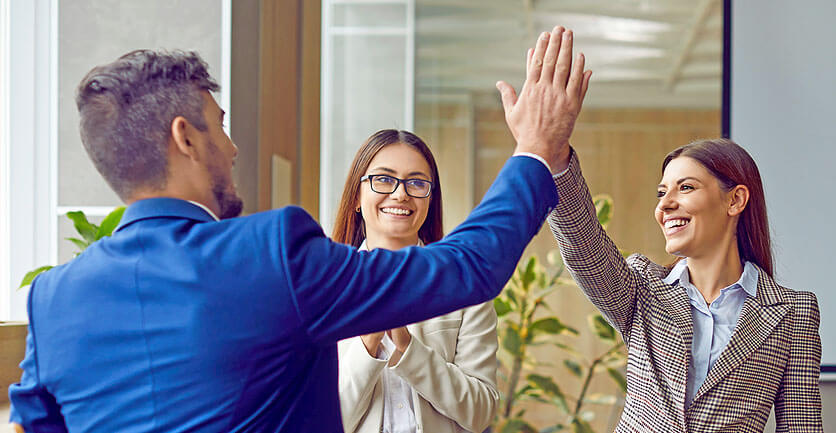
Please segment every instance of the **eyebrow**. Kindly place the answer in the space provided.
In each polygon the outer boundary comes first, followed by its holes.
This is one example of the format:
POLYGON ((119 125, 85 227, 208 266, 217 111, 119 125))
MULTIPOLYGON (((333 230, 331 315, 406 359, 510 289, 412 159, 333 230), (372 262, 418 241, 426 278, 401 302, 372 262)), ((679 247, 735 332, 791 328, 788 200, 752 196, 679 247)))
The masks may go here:
MULTIPOLYGON (((684 177, 678 180, 677 180, 676 184, 679 185, 688 180, 693 180, 701 183, 702 182, 698 179, 694 177, 688 176, 689 177, 684 177)), ((665 185, 664 184, 660 184, 656 187, 659 188, 665 187, 665 185)))
MULTIPOLYGON (((396 171, 390 168, 386 167, 376 167, 370 170, 370 171, 374 172, 375 171, 382 171, 393 175, 397 174, 396 171)), ((425 177, 430 178, 430 176, 420 171, 414 171, 407 174, 407 178, 409 178, 413 176, 420 175, 425 177)))

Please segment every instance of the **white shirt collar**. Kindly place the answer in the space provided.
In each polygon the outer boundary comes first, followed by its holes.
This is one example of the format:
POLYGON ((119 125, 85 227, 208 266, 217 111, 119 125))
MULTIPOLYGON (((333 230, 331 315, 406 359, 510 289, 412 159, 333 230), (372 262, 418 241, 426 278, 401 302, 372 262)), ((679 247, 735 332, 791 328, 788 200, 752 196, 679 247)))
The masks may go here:
POLYGON ((194 201, 188 200, 188 202, 195 205, 199 207, 209 214, 215 221, 220 221, 220 219, 216 216, 214 212, 213 212, 206 206, 198 202, 194 201))
MULTIPOLYGON (((758 272, 753 263, 746 260, 742 274, 738 281, 734 284, 741 286, 749 296, 755 297, 757 292, 758 272)), ((678 281, 684 286, 690 285, 690 281, 687 264, 687 259, 681 259, 674 267, 666 277, 662 281, 669 285, 673 285, 678 281)))

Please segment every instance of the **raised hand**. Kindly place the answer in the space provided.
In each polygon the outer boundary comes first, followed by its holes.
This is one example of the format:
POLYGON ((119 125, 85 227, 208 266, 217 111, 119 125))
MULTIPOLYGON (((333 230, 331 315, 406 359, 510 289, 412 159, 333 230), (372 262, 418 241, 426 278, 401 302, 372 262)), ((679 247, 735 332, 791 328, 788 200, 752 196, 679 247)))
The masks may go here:
POLYGON ((559 26, 550 33, 544 32, 539 38, 534 49, 527 52, 526 79, 519 96, 509 84, 503 81, 497 82, 497 87, 501 94, 506 121, 517 143, 516 152, 529 152, 543 157, 549 164, 553 172, 563 171, 568 165, 569 153, 569 140, 588 88, 591 71, 584 71, 585 58, 581 53, 572 61, 573 39, 572 31, 559 26))

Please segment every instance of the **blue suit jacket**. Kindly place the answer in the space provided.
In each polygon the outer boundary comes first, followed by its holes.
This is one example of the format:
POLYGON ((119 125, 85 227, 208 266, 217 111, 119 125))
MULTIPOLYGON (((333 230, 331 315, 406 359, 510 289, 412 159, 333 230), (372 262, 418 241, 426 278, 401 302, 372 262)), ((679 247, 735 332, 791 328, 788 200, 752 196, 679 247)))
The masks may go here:
POLYGON ((93 245, 77 258, 38 277, 32 286, 29 301, 29 332, 21 382, 10 387, 11 419, 30 431, 129 432, 233 431, 340 432, 336 342, 347 337, 405 325, 485 301, 497 295, 512 272, 521 253, 557 200, 553 179, 541 163, 529 157, 512 157, 470 218, 444 239, 426 247, 392 251, 359 252, 350 247, 329 241, 313 218, 295 206, 216 223, 205 211, 183 200, 164 198, 143 200, 130 205, 116 234, 93 245))

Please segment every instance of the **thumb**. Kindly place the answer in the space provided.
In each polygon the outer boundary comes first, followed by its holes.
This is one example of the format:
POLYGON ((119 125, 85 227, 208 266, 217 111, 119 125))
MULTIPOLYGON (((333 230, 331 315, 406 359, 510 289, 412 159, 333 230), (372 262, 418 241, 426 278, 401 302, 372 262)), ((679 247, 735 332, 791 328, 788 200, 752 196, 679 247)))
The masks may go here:
POLYGON ((504 111, 507 117, 513 109, 517 101, 517 95, 513 87, 509 84, 503 81, 497 81, 496 86, 500 93, 504 111))

